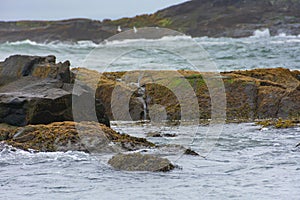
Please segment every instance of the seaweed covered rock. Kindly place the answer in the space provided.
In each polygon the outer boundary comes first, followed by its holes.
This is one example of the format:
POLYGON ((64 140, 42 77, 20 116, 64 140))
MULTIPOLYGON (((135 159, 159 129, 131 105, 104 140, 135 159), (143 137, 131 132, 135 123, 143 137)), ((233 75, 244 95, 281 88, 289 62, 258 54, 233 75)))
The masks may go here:
POLYGON ((296 126, 298 126, 296 125, 300 123, 299 122, 298 120, 284 120, 280 118, 279 119, 275 119, 261 120, 256 122, 256 124, 262 126, 262 128, 269 127, 273 127, 278 129, 285 128, 290 128, 296 126))
MULTIPOLYGON (((169 79, 163 76, 167 73, 160 73, 161 77, 157 78, 161 84, 152 83, 142 84, 148 81, 149 77, 143 77, 139 80, 143 90, 143 96, 136 85, 138 80, 132 80, 130 83, 136 87, 130 87, 129 78, 128 74, 137 77, 140 72, 108 72, 101 74, 95 71, 81 69, 82 73, 82 80, 89 82, 92 75, 99 78, 95 85, 96 89, 96 96, 105 105, 106 113, 111 120, 115 119, 112 109, 118 103, 123 106, 127 106, 131 119, 138 120, 164 116, 166 120, 180 120, 182 111, 183 102, 190 104, 189 97, 180 102, 178 98, 171 88, 178 88, 186 82, 190 84, 198 101, 199 107, 199 118, 205 120, 211 118, 211 97, 210 92, 205 81, 204 76, 209 77, 208 72, 202 73, 194 71, 178 71, 182 78, 169 79), (127 105, 121 104, 121 96, 115 96, 127 92, 131 95, 130 100, 127 105), (114 102, 112 96, 114 95, 114 99, 119 99, 119 102, 114 102), (116 93, 116 89, 123 92, 116 93)), ((226 114, 228 120, 247 121, 252 121, 256 119, 278 118, 289 119, 299 118, 300 114, 300 72, 282 68, 273 68, 269 69, 257 69, 242 71, 222 72, 221 76, 223 80, 226 94, 226 114)), ((116 113, 122 117, 123 113, 116 113)), ((158 121, 162 121, 159 117, 158 121)))
POLYGON ((72 71, 76 76, 76 82, 82 82, 90 87, 95 89, 95 98, 100 100, 104 105, 106 114, 110 120, 117 120, 125 121, 138 120, 145 119, 145 111, 143 101, 143 95, 138 93, 139 86, 137 86, 137 78, 133 72, 128 73, 124 72, 108 72, 102 74, 96 71, 83 68, 73 68, 72 71), (135 80, 127 80, 124 82, 120 79, 132 76, 136 78, 135 80), (129 76, 124 75, 126 74, 129 75, 129 76), (129 101, 125 101, 129 99, 129 101))
POLYGON ((0 126, 0 135, 4 135, 3 139, 8 145, 25 150, 32 150, 45 152, 64 151, 81 151, 95 153, 112 153, 116 152, 137 150, 141 148, 150 148, 155 146, 154 144, 142 138, 138 138, 123 134, 119 134, 105 125, 95 122, 82 122, 78 123, 69 121, 71 122, 57 122, 46 125, 30 125, 23 127, 17 127, 11 128, 4 125, 0 126))
MULTIPOLYGON (((69 67, 70 63, 67 61, 63 63, 55 63, 55 56, 49 56, 45 57, 16 55, 8 58, 0 64, 0 123, 5 123, 18 126, 24 126, 28 124, 46 124, 59 121, 69 121, 73 120, 72 101, 81 98, 94 99, 94 95, 90 89, 84 85, 80 85, 76 88, 76 92, 73 92, 73 86, 72 81, 73 73, 71 72, 69 67)), ((96 99, 95 104, 98 121, 109 126, 109 121, 105 114, 104 108, 101 102, 96 99)), ((90 112, 81 105, 83 109, 78 109, 84 114, 90 112)), ((85 114, 86 117, 81 117, 82 121, 90 120, 89 115, 85 114)))
POLYGON ((168 159, 162 158, 152 155, 144 155, 140 153, 132 153, 130 154, 118 154, 114 156, 110 159, 108 163, 113 167, 116 169, 120 170, 129 171, 142 171, 161 172, 165 172, 173 170, 175 167, 168 159))
MULTIPOLYGON (((259 118, 257 119, 279 118, 288 119, 299 118, 300 114, 299 104, 300 100, 299 90, 300 82, 298 78, 299 71, 292 71, 288 69, 282 68, 271 68, 269 69, 257 69, 242 71, 237 71, 222 73, 226 76, 231 77, 231 84, 239 80, 243 80, 240 84, 245 86, 250 83, 254 86, 252 94, 248 93, 248 97, 252 97, 252 106, 247 109, 255 114, 251 119, 259 118)), ((248 92, 239 91, 241 93, 235 93, 240 96, 244 96, 248 92)), ((247 101, 241 104, 242 105, 248 105, 247 101)), ((226 107, 230 108, 230 104, 226 107)), ((242 112, 243 110, 238 111, 242 112)))
POLYGON ((10 139, 9 138, 10 133, 16 129, 17 127, 12 126, 5 124, 1 123, 0 126, 0 141, 6 140, 10 139))

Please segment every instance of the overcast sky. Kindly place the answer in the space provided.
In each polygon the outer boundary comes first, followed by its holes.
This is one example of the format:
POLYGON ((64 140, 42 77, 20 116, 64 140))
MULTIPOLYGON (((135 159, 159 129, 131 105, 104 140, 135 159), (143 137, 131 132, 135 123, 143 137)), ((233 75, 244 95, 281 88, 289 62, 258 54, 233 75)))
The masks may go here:
POLYGON ((79 17, 96 19, 100 20, 106 18, 115 19, 123 17, 131 17, 139 14, 152 13, 160 9, 187 1, 188 0, 0 0, 0 20, 4 21, 15 20, 43 20, 60 19, 79 18, 79 17))

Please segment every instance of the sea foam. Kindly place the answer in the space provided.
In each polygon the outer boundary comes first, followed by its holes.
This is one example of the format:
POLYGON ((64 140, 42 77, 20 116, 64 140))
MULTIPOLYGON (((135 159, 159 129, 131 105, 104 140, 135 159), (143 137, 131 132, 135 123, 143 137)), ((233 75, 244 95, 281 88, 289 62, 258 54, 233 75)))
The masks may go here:
POLYGON ((267 38, 271 36, 270 31, 267 27, 266 29, 260 30, 255 30, 253 34, 254 35, 250 37, 254 38, 267 38))

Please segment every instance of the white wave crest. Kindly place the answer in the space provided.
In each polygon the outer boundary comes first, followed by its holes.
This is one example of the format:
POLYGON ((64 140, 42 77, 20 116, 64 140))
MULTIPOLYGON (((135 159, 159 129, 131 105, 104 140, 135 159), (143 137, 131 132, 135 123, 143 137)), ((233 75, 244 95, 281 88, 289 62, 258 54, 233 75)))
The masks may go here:
POLYGON ((190 36, 182 35, 184 36, 165 36, 159 39, 144 39, 146 38, 134 39, 112 40, 113 41, 107 40, 105 40, 104 43, 106 45, 120 45, 136 43, 143 42, 166 42, 171 41, 169 42, 176 41, 189 40, 193 38, 190 36))
POLYGON ((266 29, 260 30, 255 30, 253 34, 254 35, 249 38, 269 38, 271 36, 270 31, 267 27, 266 29))
POLYGON ((47 42, 43 43, 39 43, 28 39, 27 40, 11 42, 6 42, 5 45, 10 46, 23 46, 21 45, 38 46, 52 47, 59 48, 57 47, 66 48, 95 48, 100 47, 104 45, 122 45, 138 43, 143 42, 161 42, 189 40, 193 38, 190 36, 166 36, 159 39, 143 39, 145 38, 137 39, 109 40, 109 39, 102 42, 98 44, 90 40, 85 40, 74 42, 67 42, 55 41, 47 43, 47 42))
POLYGON ((285 33, 281 33, 276 36, 274 37, 277 38, 289 38, 287 39, 294 38, 299 38, 300 36, 300 35, 290 35, 285 33))
POLYGON ((7 42, 4 44, 9 45, 15 46, 22 45, 30 45, 34 46, 39 45, 37 42, 29 40, 28 38, 27 40, 19 41, 11 42, 7 42))
POLYGON ((94 48, 100 45, 93 42, 94 41, 87 40, 75 42, 73 43, 69 42, 53 41, 49 43, 45 42, 44 43, 40 43, 27 39, 27 40, 11 42, 5 42, 4 45, 9 46, 21 46, 25 45, 32 46, 39 46, 44 47, 42 46, 49 47, 62 47, 69 48, 67 47, 80 48, 94 48))

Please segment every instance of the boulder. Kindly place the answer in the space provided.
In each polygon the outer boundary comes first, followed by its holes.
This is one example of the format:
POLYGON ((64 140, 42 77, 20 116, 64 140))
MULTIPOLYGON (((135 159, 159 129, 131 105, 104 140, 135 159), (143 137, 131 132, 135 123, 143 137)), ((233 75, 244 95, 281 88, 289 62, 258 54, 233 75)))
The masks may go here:
POLYGON ((119 170, 130 171, 141 171, 160 172, 165 172, 173 170, 175 167, 168 159, 162 158, 152 155, 146 155, 139 153, 133 153, 129 154, 118 154, 114 156, 110 159, 108 163, 114 168, 119 170))
POLYGON ((71 75, 69 67, 70 65, 69 61, 62 63, 56 63, 56 58, 52 55, 44 57, 35 56, 17 55, 13 55, 3 61, 5 62, 0 63, 0 86, 17 80, 23 77, 29 76, 41 78, 51 78, 60 80, 65 83, 70 83, 71 78, 70 77, 71 75))
MULTIPOLYGON (((83 98, 94 99, 93 91, 88 87, 84 85, 80 85, 76 88, 76 92, 73 92, 72 75, 69 68, 70 63, 67 61, 63 63, 59 63, 55 64, 55 56, 50 56, 44 57, 15 55, 8 58, 0 64, 0 93, 0 123, 5 123, 17 126, 24 126, 28 124, 46 124, 59 121, 69 121, 73 120, 72 100, 83 98)), ((105 114, 104 108, 102 104, 99 100, 95 100, 95 105, 98 121, 108 126, 110 125, 109 120, 105 114)), ((85 109, 83 104, 82 109, 78 108, 77 110, 80 110, 82 116, 86 116, 79 118, 83 121, 90 120, 89 114, 91 110, 85 109)))

